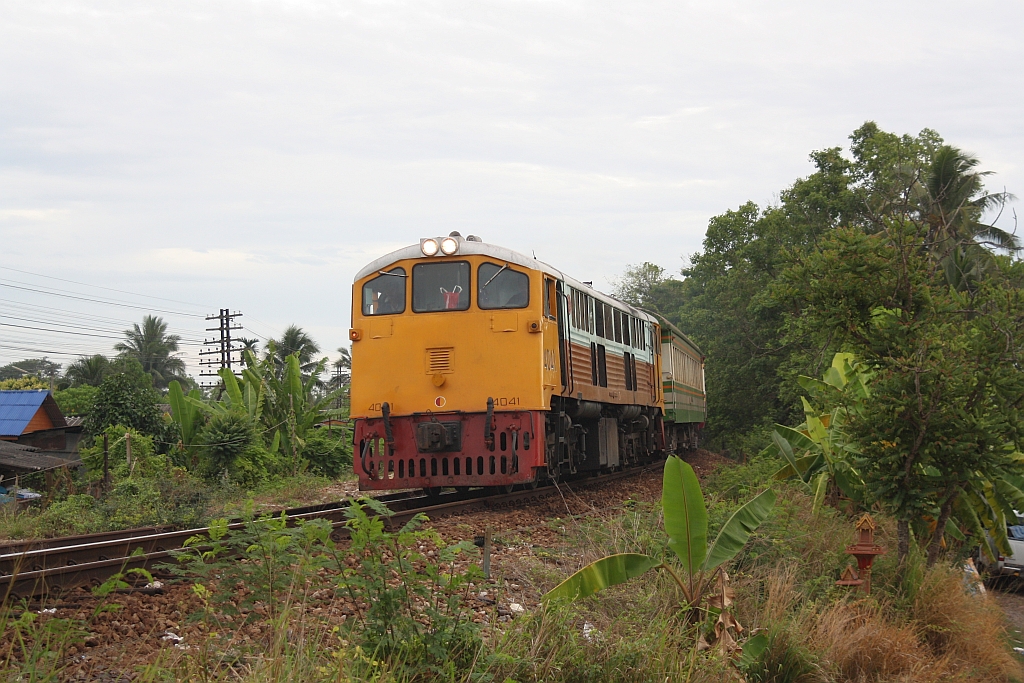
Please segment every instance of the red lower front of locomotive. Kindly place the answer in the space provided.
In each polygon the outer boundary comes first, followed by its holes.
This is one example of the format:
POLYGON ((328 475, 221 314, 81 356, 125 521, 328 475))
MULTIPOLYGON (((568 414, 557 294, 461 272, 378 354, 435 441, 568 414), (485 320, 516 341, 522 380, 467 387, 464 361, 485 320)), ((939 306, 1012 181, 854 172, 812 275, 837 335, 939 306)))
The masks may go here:
POLYGON ((458 487, 505 486, 529 483, 536 480, 538 469, 546 467, 544 455, 544 414, 536 411, 480 413, 438 413, 355 419, 354 467, 359 479, 359 490, 458 487))

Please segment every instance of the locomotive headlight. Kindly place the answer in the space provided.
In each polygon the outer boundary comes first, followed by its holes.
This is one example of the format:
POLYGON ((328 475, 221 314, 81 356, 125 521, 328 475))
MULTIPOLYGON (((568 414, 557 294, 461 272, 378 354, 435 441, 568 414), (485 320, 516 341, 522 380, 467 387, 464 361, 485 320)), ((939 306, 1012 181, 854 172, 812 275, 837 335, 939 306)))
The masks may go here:
POLYGON ((428 257, 436 255, 438 252, 439 246, 437 241, 433 239, 423 239, 421 242, 421 252, 428 257))
POLYGON ((440 249, 445 255, 454 255, 458 250, 458 241, 452 237, 448 237, 441 240, 440 249))

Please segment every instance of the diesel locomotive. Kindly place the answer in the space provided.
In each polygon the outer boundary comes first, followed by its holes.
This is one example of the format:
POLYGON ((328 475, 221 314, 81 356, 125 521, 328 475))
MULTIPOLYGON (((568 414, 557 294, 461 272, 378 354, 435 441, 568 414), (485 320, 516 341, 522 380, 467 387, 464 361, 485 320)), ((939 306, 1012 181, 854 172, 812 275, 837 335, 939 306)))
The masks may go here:
POLYGON ((353 286, 351 415, 354 423, 354 464, 361 490, 421 488, 433 494, 445 487, 492 487, 501 491, 559 479, 579 473, 608 471, 654 460, 669 452, 695 448, 706 415, 703 357, 696 345, 671 324, 604 294, 542 262, 506 248, 453 232, 447 237, 428 238, 371 262, 358 273, 353 286))

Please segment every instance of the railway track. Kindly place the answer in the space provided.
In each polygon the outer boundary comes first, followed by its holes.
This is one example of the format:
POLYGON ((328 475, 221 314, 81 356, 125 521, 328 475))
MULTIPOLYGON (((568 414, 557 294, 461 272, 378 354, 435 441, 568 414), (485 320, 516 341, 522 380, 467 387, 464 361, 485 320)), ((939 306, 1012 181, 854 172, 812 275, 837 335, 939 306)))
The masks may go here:
MULTIPOLYGON (((151 569, 157 563, 165 561, 191 537, 208 533, 208 527, 178 530, 162 527, 146 528, 13 543, 0 546, 0 598, 13 601, 63 593, 82 586, 98 585, 116 574, 139 568, 151 569)), ((434 519, 475 512, 520 507, 576 488, 597 485, 633 476, 662 465, 656 464, 565 483, 489 496, 483 490, 428 496, 405 493, 390 494, 375 497, 388 507, 392 514, 387 518, 389 524, 398 528, 420 512, 434 519)), ((284 510, 290 520, 327 519, 333 526, 331 537, 336 543, 348 537, 345 513, 349 500, 284 510)), ((228 528, 241 529, 245 522, 235 521, 228 528)))

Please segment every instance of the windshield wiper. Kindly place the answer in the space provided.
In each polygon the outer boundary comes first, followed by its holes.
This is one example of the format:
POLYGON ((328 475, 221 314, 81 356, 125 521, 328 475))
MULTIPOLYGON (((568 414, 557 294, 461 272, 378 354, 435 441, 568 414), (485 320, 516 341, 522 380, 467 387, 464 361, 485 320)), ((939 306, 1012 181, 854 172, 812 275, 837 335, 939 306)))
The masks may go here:
POLYGON ((510 266, 506 263, 485 283, 481 286, 481 290, 485 289, 501 272, 510 266))
POLYGON ((380 269, 379 274, 384 275, 388 275, 393 276, 402 277, 404 278, 409 276, 403 273, 389 272, 381 270, 380 269))

